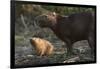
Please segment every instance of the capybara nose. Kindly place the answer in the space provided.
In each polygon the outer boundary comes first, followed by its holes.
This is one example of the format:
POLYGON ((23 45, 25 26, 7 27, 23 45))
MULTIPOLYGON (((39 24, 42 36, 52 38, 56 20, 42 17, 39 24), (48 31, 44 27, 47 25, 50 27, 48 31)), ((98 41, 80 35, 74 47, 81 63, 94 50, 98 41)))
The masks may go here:
POLYGON ((30 43, 32 43, 32 39, 28 39, 30 40, 30 43))

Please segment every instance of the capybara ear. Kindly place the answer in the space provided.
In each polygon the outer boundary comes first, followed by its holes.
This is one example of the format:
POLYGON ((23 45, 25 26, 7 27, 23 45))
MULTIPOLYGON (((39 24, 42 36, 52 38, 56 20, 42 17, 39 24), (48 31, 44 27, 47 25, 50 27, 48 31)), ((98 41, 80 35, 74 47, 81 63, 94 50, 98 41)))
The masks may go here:
POLYGON ((53 12, 49 13, 49 15, 54 16, 56 16, 56 12, 53 12))
POLYGON ((56 12, 53 12, 52 15, 55 16, 56 16, 56 12))
POLYGON ((53 12, 53 15, 56 15, 56 12, 53 12))

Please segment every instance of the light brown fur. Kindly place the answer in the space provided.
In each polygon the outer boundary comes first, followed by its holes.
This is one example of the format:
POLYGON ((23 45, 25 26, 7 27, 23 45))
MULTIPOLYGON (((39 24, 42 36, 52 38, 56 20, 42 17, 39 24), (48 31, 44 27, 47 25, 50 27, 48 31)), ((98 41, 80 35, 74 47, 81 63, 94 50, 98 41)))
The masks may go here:
POLYGON ((34 47, 35 47, 36 51, 36 53, 40 56, 45 56, 43 55, 48 56, 53 53, 53 49, 54 49, 53 45, 48 41, 40 38, 32 38, 31 42, 34 47))

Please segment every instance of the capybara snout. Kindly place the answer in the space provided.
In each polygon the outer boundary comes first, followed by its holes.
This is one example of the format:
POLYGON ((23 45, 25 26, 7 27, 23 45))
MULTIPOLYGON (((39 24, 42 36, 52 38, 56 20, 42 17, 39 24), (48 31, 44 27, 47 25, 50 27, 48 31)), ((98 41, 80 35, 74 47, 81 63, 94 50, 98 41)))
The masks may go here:
POLYGON ((32 39, 29 39, 31 44, 32 44, 32 39))

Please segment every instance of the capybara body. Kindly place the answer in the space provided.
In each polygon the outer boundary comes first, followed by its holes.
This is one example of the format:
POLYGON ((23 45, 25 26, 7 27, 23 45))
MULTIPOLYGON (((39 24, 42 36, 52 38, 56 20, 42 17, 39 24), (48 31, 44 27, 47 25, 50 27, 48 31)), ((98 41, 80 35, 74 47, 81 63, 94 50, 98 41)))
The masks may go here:
POLYGON ((35 37, 31 39, 30 40, 30 41, 32 45, 32 47, 33 45, 36 51, 37 55, 42 56, 48 56, 52 54, 53 52, 54 47, 53 46, 50 42, 44 39, 39 38, 35 37))
POLYGON ((68 54, 69 53, 73 52, 71 51, 72 49, 72 44, 77 41, 86 40, 88 40, 89 44, 90 45, 92 53, 94 53, 95 39, 95 17, 94 13, 88 12, 81 12, 83 13, 79 13, 71 14, 66 16, 57 14, 56 13, 44 14, 40 16, 37 17, 35 21, 36 21, 37 25, 41 26, 40 27, 44 28, 46 27, 51 29, 56 35, 58 37, 66 43, 68 45, 66 45, 68 50, 68 54))

